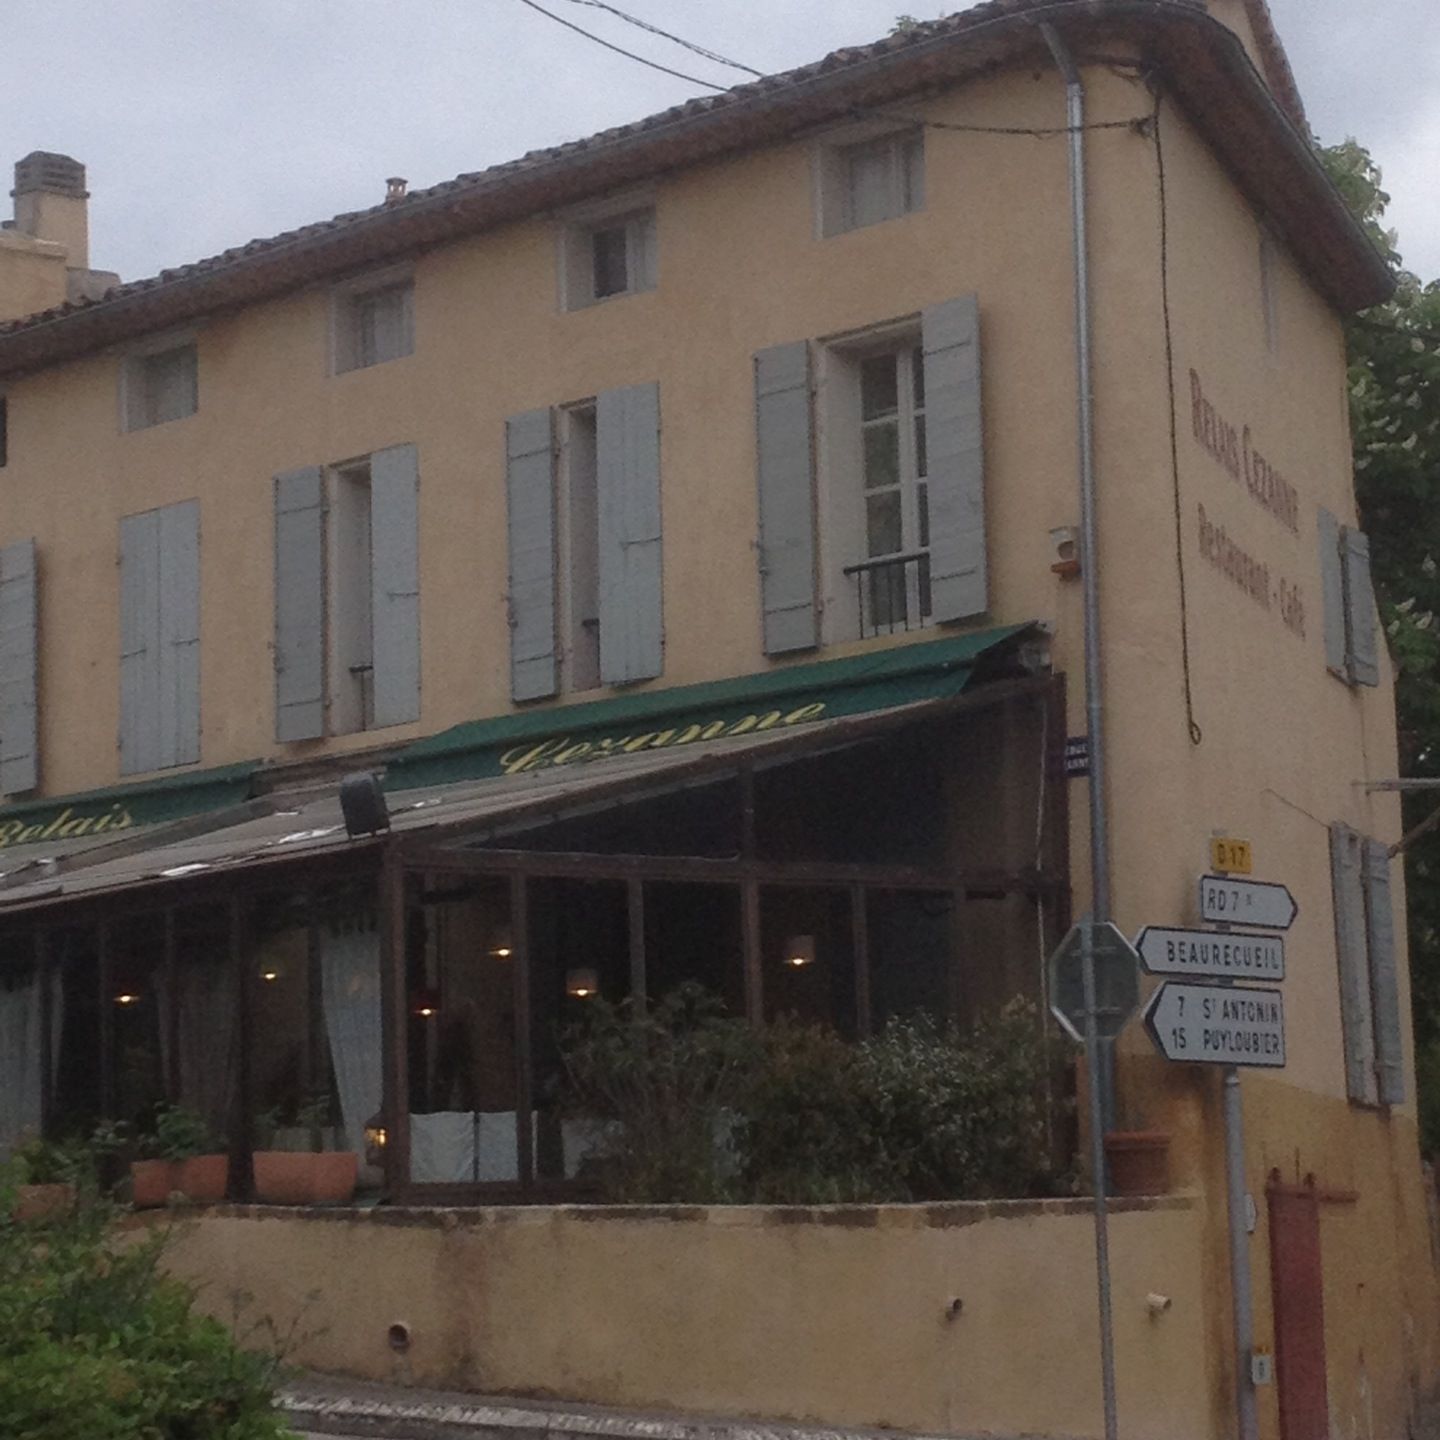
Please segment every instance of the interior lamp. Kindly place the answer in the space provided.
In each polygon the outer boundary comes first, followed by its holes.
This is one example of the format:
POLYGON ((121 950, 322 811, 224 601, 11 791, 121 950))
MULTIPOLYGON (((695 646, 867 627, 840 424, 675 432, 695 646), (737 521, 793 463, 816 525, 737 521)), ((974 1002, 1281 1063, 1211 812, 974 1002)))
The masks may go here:
POLYGON ((140 997, 137 993, 131 992, 121 992, 114 997, 114 1003, 119 1006, 126 1007, 132 1006, 139 1003, 140 997))
POLYGON ((814 934, 798 934, 790 937, 786 943, 784 954, 784 962, 788 967, 800 968, 813 964, 817 957, 816 940, 814 934))
POLYGON ((421 1018, 432 1018, 439 1013, 440 1005, 440 999, 438 989, 428 987, 416 991, 412 998, 411 1010, 414 1015, 421 1018))
POLYGON ((511 927, 508 923, 501 923, 494 928, 488 953, 491 957, 499 959, 509 959, 513 952, 513 939, 511 927))
POLYGON ((566 995, 572 998, 581 999, 593 998, 599 991, 599 983, 597 971, 593 968, 586 967, 569 970, 566 976, 566 995))

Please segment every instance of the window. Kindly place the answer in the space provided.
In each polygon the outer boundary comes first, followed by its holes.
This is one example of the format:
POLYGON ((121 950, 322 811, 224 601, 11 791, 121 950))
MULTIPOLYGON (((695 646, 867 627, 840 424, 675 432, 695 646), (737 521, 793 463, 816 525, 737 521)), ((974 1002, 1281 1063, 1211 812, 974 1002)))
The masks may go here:
POLYGON ((198 405, 197 350, 192 342, 160 350, 129 357, 122 366, 123 412, 127 431, 136 431, 190 416, 196 412, 198 405))
POLYGON ((1371 579, 1368 540, 1362 531, 1340 524, 1334 515, 1321 508, 1317 513, 1323 607, 1323 624, 1327 667, 1348 685, 1379 685, 1379 659, 1376 611, 1371 579))
POLYGON ((923 131, 919 129, 865 136, 850 143, 825 143, 820 150, 820 235, 831 236, 915 212, 924 208, 925 192, 923 131))
POLYGON ((654 289, 656 284, 656 226, 653 206, 579 220, 567 226, 562 234, 562 309, 577 310, 605 299, 654 289))
POLYGON ((333 307, 334 346, 334 370, 337 374, 368 367, 411 355, 414 349, 413 284, 411 278, 391 279, 344 287, 335 292, 333 307))
POLYGON ((1357 1103, 1391 1105, 1405 1102, 1403 1039, 1389 874, 1390 856, 1386 844, 1360 835, 1346 825, 1337 822, 1330 827, 1333 901, 1348 1097, 1357 1103))
POLYGON ((330 467, 314 466, 276 476, 275 644, 277 740, 291 741, 389 726, 419 719, 418 457, 414 445, 400 445, 330 467))

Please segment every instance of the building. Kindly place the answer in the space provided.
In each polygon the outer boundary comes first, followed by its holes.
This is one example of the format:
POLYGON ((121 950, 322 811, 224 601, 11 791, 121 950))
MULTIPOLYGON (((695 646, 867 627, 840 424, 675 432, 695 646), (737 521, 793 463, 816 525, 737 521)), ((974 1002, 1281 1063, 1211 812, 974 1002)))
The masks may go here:
MULTIPOLYGON (((596 991, 617 999, 697 978, 755 1019, 792 1011, 860 1035, 913 1008, 972 1021, 1016 993, 1046 1000, 1044 960, 1092 894, 1089 780, 1064 765, 1103 700, 1111 902, 1124 929, 1192 923, 1213 836, 1240 837, 1299 901, 1284 985, 1288 1064, 1243 1076, 1257 1337, 1279 1355, 1279 1385, 1258 1387, 1262 1435, 1396 1435, 1433 1382, 1440 1323, 1417 1139, 1395 799, 1366 785, 1395 776, 1394 706, 1351 489, 1342 318, 1386 296, 1391 278, 1313 159, 1295 86, 1262 0, 1002 0, 599 136, 324 222, 127 286, 85 279, 83 170, 65 157, 30 156, 17 167, 16 220, 0 242, 0 345, 6 440, 0 525, 0 916, 7 1136, 136 1115, 166 1096, 200 1110, 229 1138, 233 1198, 245 1202, 261 1116, 293 1125, 318 1091, 336 1144, 370 1150, 361 1188, 388 1205, 339 1215, 233 1207, 203 1218, 185 1254, 283 1312, 319 1283, 329 1331, 311 1357, 340 1369, 593 1400, 994 1433, 1097 1433, 1090 1223, 1081 1200, 817 1214, 572 1211, 585 1142, 548 1103, 555 1025, 596 991), (1098 545, 1081 554, 1071 137, 1085 159, 1098 545), (341 812, 343 775, 382 774, 389 826, 341 812), (1085 568, 1099 585, 1102 687, 1085 694, 1085 568), (1071 130, 1058 54, 1078 61, 1085 128, 1071 130)), ((1121 1425, 1176 1437, 1230 1433, 1233 1383, 1218 1071, 1161 1060, 1137 1023, 1118 1044, 1115 1125, 1169 1135, 1174 1194, 1118 1204, 1112 1221, 1121 1425)))

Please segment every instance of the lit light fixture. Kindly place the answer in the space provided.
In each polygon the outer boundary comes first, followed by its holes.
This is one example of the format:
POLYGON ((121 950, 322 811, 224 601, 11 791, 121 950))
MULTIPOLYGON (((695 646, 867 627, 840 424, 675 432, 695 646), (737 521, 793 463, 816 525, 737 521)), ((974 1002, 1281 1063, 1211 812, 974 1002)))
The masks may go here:
POLYGON ((591 967, 571 969, 566 976, 566 994, 572 998, 583 999, 592 998, 599 993, 599 983, 597 971, 591 967))
POLYGON ((412 1013, 421 1018, 431 1018, 438 1014, 440 1007, 440 999, 438 990, 433 988, 426 988, 415 992, 412 1001, 412 1013))
POLYGON ((264 982, 271 983, 277 981, 280 977, 280 970, 273 968, 268 968, 260 971, 260 977, 264 982))
POLYGON ((800 934, 789 937, 785 947, 784 962, 789 967, 800 968, 813 964, 817 957, 815 936, 811 934, 800 934))
POLYGON ((508 923, 502 923, 495 927, 492 934, 490 947, 488 952, 491 957, 499 959, 509 959, 513 953, 513 939, 511 927, 508 923))
POLYGON ((131 992, 123 992, 118 994, 113 998, 116 1005, 128 1007, 137 1004, 141 998, 138 994, 131 992))
POLYGON ((364 1133, 364 1137, 367 1149, 373 1149, 380 1150, 384 1148, 387 1142, 387 1133, 385 1127, 378 1125, 366 1126, 364 1133))

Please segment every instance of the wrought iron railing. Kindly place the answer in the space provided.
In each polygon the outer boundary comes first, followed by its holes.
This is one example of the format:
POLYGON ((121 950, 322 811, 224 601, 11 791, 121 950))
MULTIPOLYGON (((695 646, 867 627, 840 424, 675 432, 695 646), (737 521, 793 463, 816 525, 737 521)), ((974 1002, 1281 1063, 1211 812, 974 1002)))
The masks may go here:
POLYGON ((859 632, 862 638, 918 628, 928 623, 930 612, 930 558, 927 551, 891 555, 859 562, 843 568, 842 574, 855 582, 859 632))

